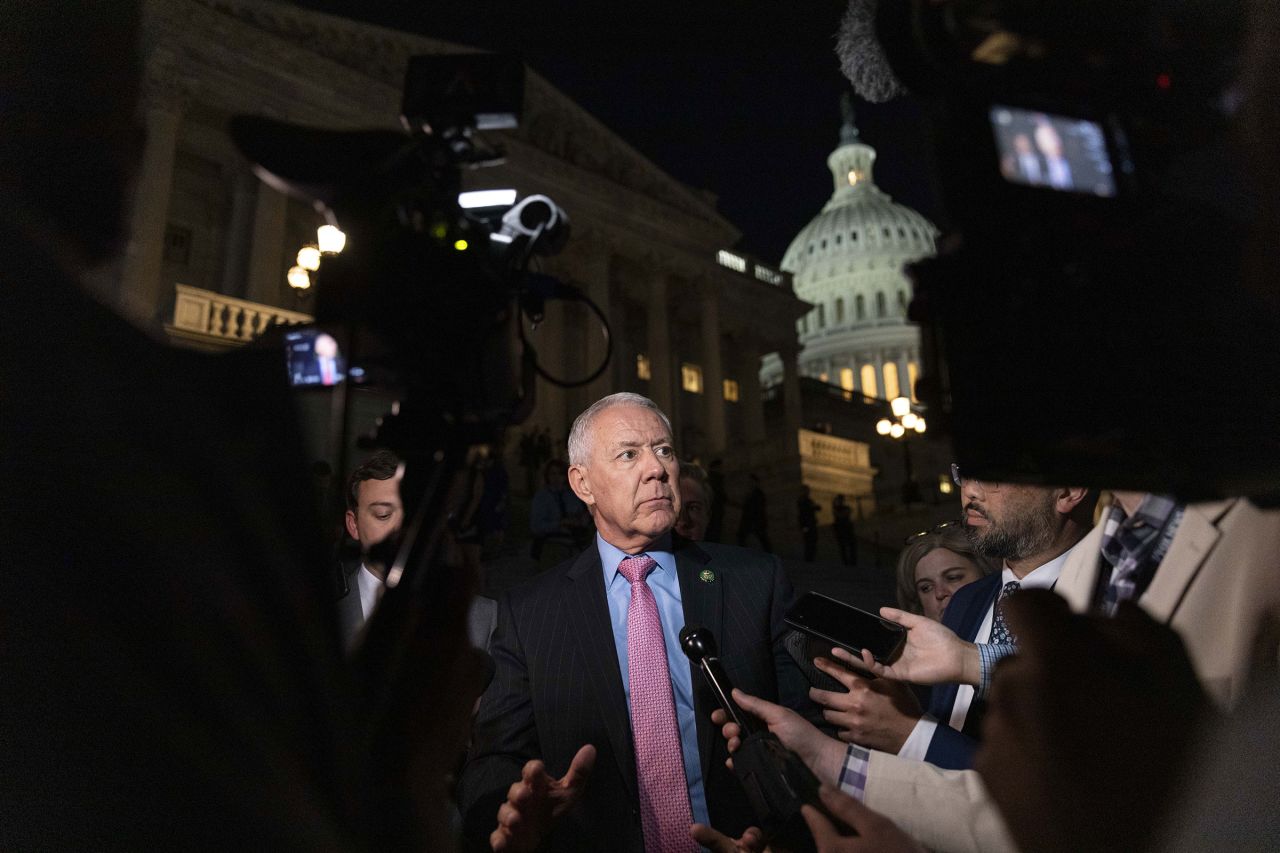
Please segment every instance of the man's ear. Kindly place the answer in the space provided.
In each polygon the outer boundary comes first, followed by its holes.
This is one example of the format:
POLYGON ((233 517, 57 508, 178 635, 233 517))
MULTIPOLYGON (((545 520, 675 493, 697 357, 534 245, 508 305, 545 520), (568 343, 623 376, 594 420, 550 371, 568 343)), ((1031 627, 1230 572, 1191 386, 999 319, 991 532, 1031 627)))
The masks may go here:
POLYGON ((359 541, 358 528, 356 524, 356 516, 354 511, 348 510, 345 515, 345 524, 347 532, 352 539, 359 541))
POLYGON ((1058 512, 1064 515, 1070 515, 1089 495, 1089 489, 1082 487, 1066 487, 1058 490, 1055 508, 1058 512))
POLYGON ((594 506, 595 499, 586 475, 585 466, 577 465, 571 465, 568 470, 568 479, 570 487, 578 498, 589 507, 594 506))

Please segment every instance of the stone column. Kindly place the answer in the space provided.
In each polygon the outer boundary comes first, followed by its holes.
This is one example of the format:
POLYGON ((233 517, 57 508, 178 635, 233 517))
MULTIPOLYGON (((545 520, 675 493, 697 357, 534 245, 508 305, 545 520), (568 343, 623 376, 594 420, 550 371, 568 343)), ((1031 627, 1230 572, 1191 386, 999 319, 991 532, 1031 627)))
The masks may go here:
POLYGON ((256 190, 256 199, 254 208, 252 242, 249 253, 247 280, 247 298, 252 301, 276 306, 280 301, 282 278, 287 272, 284 241, 287 207, 287 197, 259 181, 256 190))
POLYGON ((147 139, 134 191, 129 239, 122 269, 123 302, 137 305, 145 321, 156 321, 173 285, 162 281, 164 246, 179 130, 185 105, 185 90, 174 80, 170 64, 161 62, 150 69, 144 85, 144 108, 147 139))
MULTIPOLYGON (((617 339, 622 333, 623 326, 619 318, 613 317, 611 291, 612 254, 608 246, 597 244, 587 257, 586 272, 586 288, 589 296, 604 316, 609 318, 610 330, 614 340, 613 356, 609 365, 601 375, 588 386, 587 405, 617 390, 616 377, 620 350, 617 339)), ((584 330, 586 359, 585 370, 590 371, 598 367, 605 354, 605 343, 598 327, 598 319, 588 310, 588 319, 584 330)))
POLYGON ((707 450, 709 456, 719 455, 726 445, 726 438, 719 312, 719 291, 714 281, 704 281, 700 287, 701 305, 700 315, 703 388, 706 424, 707 450))
POLYGON ((232 204, 230 216, 226 227, 222 262, 221 291, 230 296, 244 297, 247 292, 247 259, 255 202, 255 184, 258 180, 251 172, 238 165, 230 168, 232 183, 232 204))
POLYGON ((649 383, 649 396, 669 417, 673 417, 672 368, 672 356, 670 338, 670 322, 667 299, 668 287, 668 275, 657 272, 650 277, 647 310, 647 335, 646 354, 649 360, 651 375, 649 383))
POLYGON ((803 420, 801 391, 797 364, 798 347, 792 343, 778 350, 778 354, 783 363, 784 375, 783 383, 785 438, 788 446, 792 446, 803 420))
POLYGON ((740 396, 739 405, 744 419, 745 437, 748 444, 754 444, 765 440, 765 423, 759 376, 760 364, 760 357, 756 346, 750 342, 744 342, 739 353, 739 380, 740 396))

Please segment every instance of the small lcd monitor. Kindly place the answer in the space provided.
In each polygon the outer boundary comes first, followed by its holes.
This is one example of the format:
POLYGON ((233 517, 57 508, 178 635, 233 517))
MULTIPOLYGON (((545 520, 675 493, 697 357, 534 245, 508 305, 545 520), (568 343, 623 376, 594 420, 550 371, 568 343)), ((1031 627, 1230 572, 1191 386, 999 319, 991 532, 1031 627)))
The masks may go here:
POLYGON ((291 384, 295 387, 323 387, 336 385, 346 378, 346 361, 335 338, 322 330, 311 328, 289 331, 285 335, 287 366, 291 384))
POLYGON ((990 109, 990 119, 997 147, 1001 174, 1010 182, 1046 189, 1105 197, 1115 197, 1116 191, 1113 168, 1102 127, 1095 121, 1006 106, 996 105, 990 109))

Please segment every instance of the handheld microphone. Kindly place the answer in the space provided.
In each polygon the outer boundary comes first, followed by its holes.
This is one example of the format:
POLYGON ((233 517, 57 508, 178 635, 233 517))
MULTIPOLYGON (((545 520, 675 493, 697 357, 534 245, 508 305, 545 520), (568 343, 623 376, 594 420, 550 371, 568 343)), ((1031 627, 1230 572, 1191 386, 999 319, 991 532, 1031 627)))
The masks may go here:
POLYGON ((757 730, 748 722, 749 718, 731 698, 733 686, 721 664, 715 639, 709 629, 686 626, 680 632, 681 649, 698 668, 726 714, 740 727, 741 744, 733 756, 733 772, 743 787, 761 830, 776 847, 800 853, 816 850, 815 843, 799 810, 806 802, 826 812, 818 798, 818 781, 798 757, 783 746, 776 736, 766 730, 757 730))

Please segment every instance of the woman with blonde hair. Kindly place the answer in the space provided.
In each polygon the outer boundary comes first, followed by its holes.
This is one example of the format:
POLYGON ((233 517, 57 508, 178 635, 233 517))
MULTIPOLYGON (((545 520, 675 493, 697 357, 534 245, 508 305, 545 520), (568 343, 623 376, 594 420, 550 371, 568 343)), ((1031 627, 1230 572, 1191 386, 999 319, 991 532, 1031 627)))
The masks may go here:
POLYGON ((940 621, 952 595, 961 587, 999 568, 989 558, 978 552, 965 533, 962 523, 952 521, 908 537, 896 565, 899 608, 940 621))

